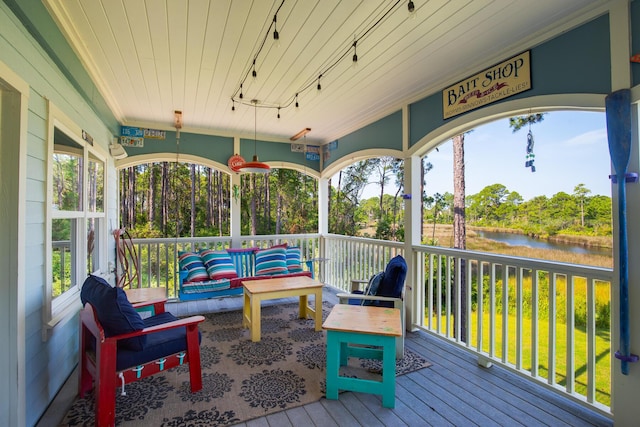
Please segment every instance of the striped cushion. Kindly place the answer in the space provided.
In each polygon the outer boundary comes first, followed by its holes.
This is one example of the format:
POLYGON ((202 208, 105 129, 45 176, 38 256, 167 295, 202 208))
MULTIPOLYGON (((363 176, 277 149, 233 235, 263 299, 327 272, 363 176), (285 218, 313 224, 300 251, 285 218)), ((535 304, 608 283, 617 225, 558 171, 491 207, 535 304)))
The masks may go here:
POLYGON ((188 272, 185 281, 186 282, 202 281, 209 280, 209 276, 202 260, 199 254, 191 252, 179 252, 179 266, 180 270, 185 270, 188 272))
POLYGON ((200 252, 200 254, 206 268, 208 275, 211 280, 230 279, 237 278, 238 276, 233 263, 229 254, 225 251, 204 250, 200 252))
POLYGON ((286 262, 287 268, 289 273, 301 272, 303 271, 301 263, 301 249, 298 247, 292 247, 294 246, 286 248, 286 262))
POLYGON ((183 283, 181 290, 183 294, 190 294, 206 292, 215 291, 225 290, 230 288, 230 281, 227 279, 220 280, 211 280, 196 282, 187 283, 183 283))
POLYGON ((256 251, 255 264, 255 268, 256 276, 265 275, 271 275, 284 274, 288 273, 286 259, 286 249, 283 247, 274 247, 256 251))

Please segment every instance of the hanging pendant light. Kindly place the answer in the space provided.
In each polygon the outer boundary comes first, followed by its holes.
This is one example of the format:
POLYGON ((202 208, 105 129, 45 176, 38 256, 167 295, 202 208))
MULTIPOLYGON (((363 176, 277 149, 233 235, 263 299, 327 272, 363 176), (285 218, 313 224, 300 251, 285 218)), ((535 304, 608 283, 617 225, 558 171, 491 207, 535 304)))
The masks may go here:
POLYGON ((248 173, 270 173, 270 166, 267 164, 259 161, 256 148, 257 146, 257 139, 256 135, 257 131, 257 108, 258 100, 254 99, 250 102, 254 104, 254 153, 253 158, 251 162, 246 162, 238 167, 239 172, 248 173))

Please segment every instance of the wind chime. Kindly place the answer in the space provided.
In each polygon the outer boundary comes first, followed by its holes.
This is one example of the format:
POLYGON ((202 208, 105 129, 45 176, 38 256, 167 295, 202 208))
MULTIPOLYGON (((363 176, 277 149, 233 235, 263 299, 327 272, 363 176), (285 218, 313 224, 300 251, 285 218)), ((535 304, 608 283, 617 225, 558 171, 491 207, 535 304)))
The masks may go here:
POLYGON ((527 136, 526 156, 525 167, 531 167, 531 173, 536 171, 535 165, 534 167, 535 154, 533 153, 534 141, 533 135, 531 131, 531 123, 529 123, 529 130, 527 136))

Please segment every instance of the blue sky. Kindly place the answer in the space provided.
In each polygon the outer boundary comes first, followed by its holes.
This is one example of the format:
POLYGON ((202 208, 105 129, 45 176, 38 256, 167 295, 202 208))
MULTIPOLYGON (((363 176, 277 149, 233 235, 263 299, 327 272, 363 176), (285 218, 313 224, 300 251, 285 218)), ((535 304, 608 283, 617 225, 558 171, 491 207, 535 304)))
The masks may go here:
MULTIPOLYGON (((525 201, 539 195, 551 196, 561 191, 572 194, 576 185, 583 184, 591 191, 591 195, 597 194, 611 196, 610 182, 608 176, 612 173, 606 135, 606 121, 604 112, 557 111, 546 113, 543 121, 530 127, 534 137, 535 173, 525 166, 528 127, 513 133, 506 118, 479 127, 465 135, 465 169, 466 191, 468 195, 475 194, 488 185, 499 183, 505 185, 509 191, 517 191, 525 201)), ((450 140, 440 146, 438 152, 432 150, 427 157, 433 166, 426 179, 426 194, 431 195, 438 193, 453 192, 453 165, 452 144, 450 140)), ((372 185, 365 190, 365 198, 377 195, 372 185)))

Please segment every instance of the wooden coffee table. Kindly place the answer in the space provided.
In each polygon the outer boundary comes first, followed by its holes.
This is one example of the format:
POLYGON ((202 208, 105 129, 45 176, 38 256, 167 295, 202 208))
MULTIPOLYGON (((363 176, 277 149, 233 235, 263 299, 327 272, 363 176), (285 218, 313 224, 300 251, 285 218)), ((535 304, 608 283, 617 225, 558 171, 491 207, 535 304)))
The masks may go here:
POLYGON ((243 319, 243 327, 250 328, 250 335, 253 342, 261 341, 261 301, 270 299, 299 296, 299 318, 312 317, 315 321, 315 331, 322 331, 322 291, 323 283, 305 276, 242 281, 244 292, 243 319), (315 308, 308 307, 308 295, 315 295, 315 308))
POLYGON ((382 403, 384 407, 391 408, 395 407, 395 370, 396 360, 395 353, 396 338, 402 336, 402 324, 399 309, 379 307, 342 304, 336 304, 322 326, 327 332, 327 342, 326 399, 338 400, 338 390, 345 390, 382 395, 382 403), (377 359, 382 359, 382 382, 378 381, 340 376, 339 370, 341 366, 346 366, 350 357, 377 359))

